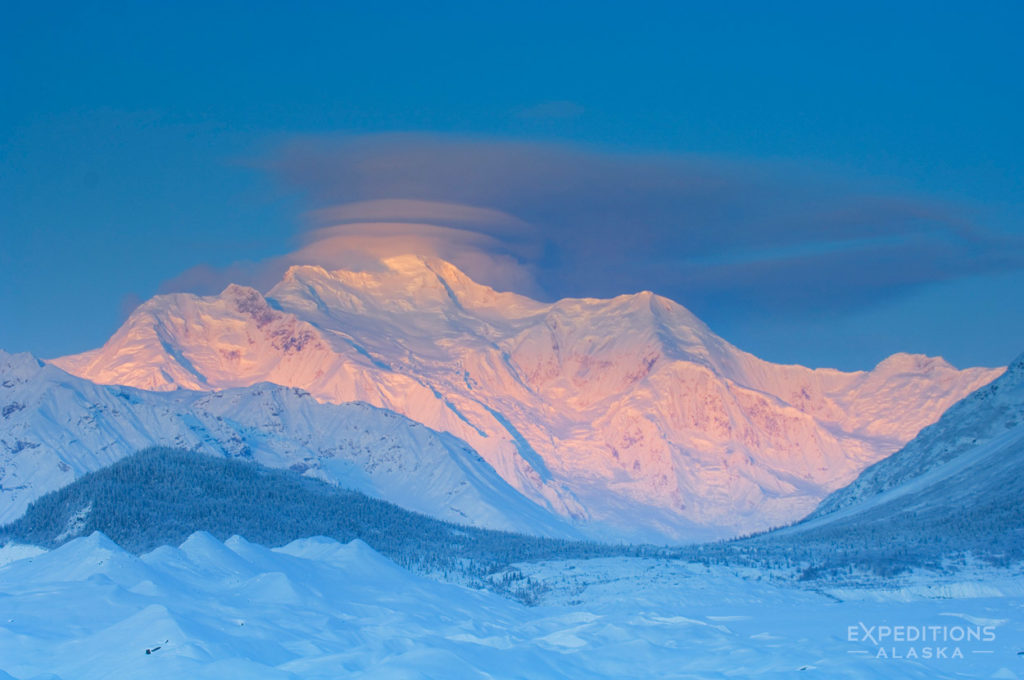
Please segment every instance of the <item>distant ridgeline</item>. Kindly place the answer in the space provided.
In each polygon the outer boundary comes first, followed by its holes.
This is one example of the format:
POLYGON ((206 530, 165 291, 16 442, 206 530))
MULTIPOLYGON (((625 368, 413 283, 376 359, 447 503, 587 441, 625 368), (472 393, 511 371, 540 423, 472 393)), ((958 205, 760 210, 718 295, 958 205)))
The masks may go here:
POLYGON ((964 398, 899 451, 865 470, 853 483, 829 496, 811 516, 789 527, 740 540, 701 547, 696 552, 705 558, 734 563, 803 565, 806 577, 836 575, 861 567, 886 576, 913 567, 954 568, 967 557, 1000 567, 1024 561, 1024 354, 997 380, 964 398))
POLYGON ((142 553, 164 544, 178 545, 196 531, 204 530, 224 541, 234 534, 267 546, 280 546, 296 539, 320 535, 343 541, 359 538, 400 565, 425 571, 452 571, 481 577, 515 562, 549 559, 638 554, 638 548, 534 537, 452 524, 400 508, 396 505, 284 470, 171 448, 150 448, 82 477, 68 486, 34 500, 22 517, 0 529, 0 543, 19 542, 53 548, 73 538, 100 531, 130 552, 142 553))

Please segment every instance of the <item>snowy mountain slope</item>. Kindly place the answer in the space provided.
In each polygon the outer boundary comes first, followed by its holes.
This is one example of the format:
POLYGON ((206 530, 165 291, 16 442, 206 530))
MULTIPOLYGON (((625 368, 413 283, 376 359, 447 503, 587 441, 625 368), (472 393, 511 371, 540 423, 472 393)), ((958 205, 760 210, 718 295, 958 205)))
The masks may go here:
POLYGON ((829 496, 807 519, 788 527, 728 545, 715 552, 725 558, 770 562, 780 559, 811 565, 812 574, 834 575, 852 566, 888 575, 919 566, 957 570, 973 559, 1000 565, 1024 562, 1024 427, 1024 355, 1013 362, 1004 375, 960 401, 897 453, 865 470, 855 482, 829 496))
POLYGON ((834 515, 845 508, 879 501, 884 494, 898 490, 905 494, 910 487, 921 488, 941 478, 948 478, 955 469, 972 468, 976 474, 960 492, 969 493, 971 487, 987 484, 994 489, 1014 482, 1014 476, 1001 477, 1008 465, 1024 472, 1024 354, 1013 362, 1002 376, 956 403, 934 424, 922 430, 917 437, 892 456, 866 469, 854 482, 830 495, 810 517, 814 518, 834 515))
POLYGON ((17 518, 34 498, 65 485, 84 474, 152 445, 168 445, 212 454, 251 459, 270 467, 289 467, 435 517, 465 524, 557 536, 574 535, 574 530, 511 488, 469 447, 449 434, 437 432, 394 413, 360 403, 337 405, 320 403, 302 390, 265 384, 214 392, 150 392, 131 388, 96 385, 24 354, 11 355, 0 351, 0 524, 17 518))
POLYGON ((1022 628, 1020 596, 908 601, 843 601, 773 582, 750 569, 746 575, 684 563, 623 558, 523 566, 531 576, 551 581, 555 603, 529 608, 494 594, 441 583, 406 572, 359 541, 345 544, 322 538, 303 539, 272 550, 235 537, 223 542, 196 532, 178 547, 163 546, 137 558, 98 533, 0 567, 0 677, 76 679, 208 679, 462 678, 614 678, 618 680, 655 678, 913 678, 1014 677, 1022 628), (935 658, 936 643, 849 640, 848 629, 860 622, 876 631, 881 623, 993 631, 993 639, 943 643, 945 657, 935 658), (583 584, 582 589, 560 582, 567 577, 583 584), (875 658, 882 648, 889 658, 875 658))
POLYGON ((209 390, 266 382, 299 387, 326 402, 362 401, 392 410, 468 442, 510 484, 541 505, 579 521, 605 523, 634 540, 663 537, 699 539, 743 532, 796 520, 870 464, 895 451, 958 399, 997 376, 1002 369, 957 370, 940 359, 895 354, 868 373, 769 364, 728 344, 679 304, 647 292, 608 300, 568 299, 546 304, 478 285, 447 262, 408 256, 384 260, 376 271, 354 272, 296 266, 265 296, 251 289, 230 285, 220 296, 167 295, 145 302, 101 349, 53 361, 56 365, 92 381, 157 390, 209 390))
POLYGON ((834 545, 834 537, 845 534, 855 541, 860 536, 863 546, 882 545, 886 553, 899 552, 903 557, 892 561, 906 564, 938 562, 945 556, 961 555, 968 552, 977 557, 1001 564, 1024 560, 1024 448, 1024 428, 1017 427, 975 446, 952 459, 896 486, 828 514, 817 516, 789 530, 801 540, 809 534, 821 535, 825 546, 834 545))
POLYGON ((442 521, 287 469, 272 469, 247 460, 216 457, 186 450, 160 447, 147 449, 83 476, 65 487, 36 499, 21 518, 0 527, 0 544, 15 543, 55 548, 73 539, 99 531, 130 552, 141 553, 165 544, 177 544, 198 530, 225 539, 235 534, 266 546, 279 546, 299 538, 320 535, 346 542, 358 538, 397 563, 425 573, 449 573, 482 586, 479 576, 504 565, 529 559, 606 556, 636 553, 637 548, 516 534, 442 521))

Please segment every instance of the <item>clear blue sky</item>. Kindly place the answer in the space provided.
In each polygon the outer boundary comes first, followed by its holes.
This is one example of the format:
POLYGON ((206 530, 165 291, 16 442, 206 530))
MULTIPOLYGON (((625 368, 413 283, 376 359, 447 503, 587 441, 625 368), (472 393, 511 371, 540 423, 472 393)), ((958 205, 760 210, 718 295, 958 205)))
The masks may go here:
MULTIPOLYGON (((1017 3, 642 3, 9 3, 0 33, 0 348, 52 357, 101 345, 138 301, 173 287, 185 270, 267 260, 296 249, 308 210, 347 200, 407 198, 468 202, 509 212, 536 227, 538 280, 547 297, 654 290, 687 305, 730 342, 771 360, 864 369, 896 350, 942 354, 957 365, 1004 364, 1024 349, 1024 115, 1024 5, 1017 3), (312 173, 322 166, 359 180, 351 147, 336 141, 394 132, 409 133, 413 148, 426 136, 450 182, 419 183, 421 196, 379 194, 386 182, 327 187, 312 173), (492 144, 529 149, 503 192, 464 192, 447 160, 446 143, 486 164, 492 144), (549 150, 565 165, 575 187, 559 195, 530 182, 549 150), (324 148, 282 172, 282 148, 324 148), (592 205, 602 205, 616 196, 595 232, 592 205), (571 170, 573 157, 593 171, 571 170)), ((379 153, 372 142, 359 148, 357 161, 379 153)))

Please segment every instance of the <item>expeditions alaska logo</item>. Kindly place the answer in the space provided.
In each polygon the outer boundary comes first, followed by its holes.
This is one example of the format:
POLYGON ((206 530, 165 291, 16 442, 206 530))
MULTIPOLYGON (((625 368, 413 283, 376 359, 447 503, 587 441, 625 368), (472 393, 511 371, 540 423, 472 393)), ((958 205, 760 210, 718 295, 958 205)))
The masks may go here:
POLYGON ((995 625, 870 625, 860 622, 847 627, 847 642, 860 643, 871 648, 850 650, 850 654, 869 656, 880 659, 964 659, 966 654, 992 654, 992 649, 972 649, 976 646, 994 642, 996 638, 995 625))

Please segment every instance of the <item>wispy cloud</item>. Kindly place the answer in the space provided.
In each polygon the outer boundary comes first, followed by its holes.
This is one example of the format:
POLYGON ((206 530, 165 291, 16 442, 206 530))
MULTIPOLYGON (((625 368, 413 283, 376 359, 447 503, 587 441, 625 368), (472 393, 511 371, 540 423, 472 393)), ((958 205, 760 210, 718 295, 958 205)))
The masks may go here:
POLYGON ((349 203, 311 211, 306 215, 307 231, 302 235, 299 246, 292 252, 260 262, 239 262, 219 268, 203 264, 194 267, 162 285, 162 292, 187 291, 208 294, 219 292, 229 283, 244 283, 265 290, 278 281, 289 266, 300 264, 320 265, 326 268, 364 270, 378 267, 381 258, 411 253, 437 257, 454 263, 473 278, 504 290, 514 290, 539 297, 545 295, 537 283, 533 262, 541 255, 538 236, 529 224, 499 211, 465 205, 421 200, 383 199, 349 203))
POLYGON ((291 188, 303 192, 310 203, 309 231, 299 250, 253 270, 268 280, 285 265, 305 260, 328 266, 368 266, 369 259, 399 252, 419 252, 447 258, 480 280, 498 287, 554 298, 569 295, 603 296, 650 288, 698 310, 713 305, 777 314, 803 314, 824 308, 851 309, 931 283, 1024 266, 1024 246, 1020 239, 994 233, 969 220, 961 209, 936 201, 872 192, 794 164, 741 162, 701 156, 621 154, 550 144, 464 139, 412 134, 353 138, 307 137, 293 140, 259 164, 291 188))

